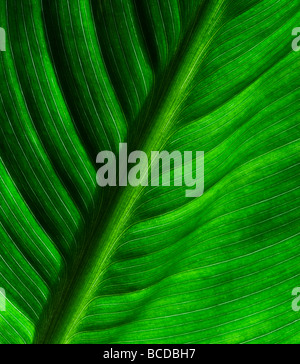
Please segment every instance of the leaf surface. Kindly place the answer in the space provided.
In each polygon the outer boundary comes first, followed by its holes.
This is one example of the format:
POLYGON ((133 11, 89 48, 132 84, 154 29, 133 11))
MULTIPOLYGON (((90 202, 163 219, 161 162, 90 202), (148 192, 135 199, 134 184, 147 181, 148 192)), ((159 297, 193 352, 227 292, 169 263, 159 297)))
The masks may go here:
POLYGON ((299 162, 299 95, 299 55, 291 49, 291 30, 298 26, 300 0, 269 0, 0 0, 0 26, 6 29, 8 40, 7 52, 0 52, 0 118, 0 195, 0 286, 6 289, 8 311, 0 313, 0 343, 292 343, 299 338, 299 317, 291 308, 293 287, 299 286, 299 217, 299 162), (137 187, 99 188, 96 182, 96 155, 104 149, 119 153, 119 143, 128 143, 129 151, 142 150, 150 156, 151 151, 205 151, 205 194, 197 199, 185 198, 186 187, 137 187))

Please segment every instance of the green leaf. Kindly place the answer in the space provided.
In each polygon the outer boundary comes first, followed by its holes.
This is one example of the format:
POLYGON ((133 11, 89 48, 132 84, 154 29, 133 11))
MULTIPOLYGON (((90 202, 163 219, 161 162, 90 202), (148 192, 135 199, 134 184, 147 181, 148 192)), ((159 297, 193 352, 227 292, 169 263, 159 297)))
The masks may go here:
POLYGON ((299 314, 292 311, 292 290, 299 285, 300 183, 299 96, 299 53, 291 51, 292 30, 299 25, 299 0, 0 0, 0 26, 7 30, 6 52, 0 52, 0 139, 0 286, 6 293, 6 312, 0 312, 0 343, 299 343, 299 314), (205 151, 205 193, 201 198, 190 199, 185 196, 186 187, 134 187, 100 188, 96 182, 96 156, 100 151, 109 150, 118 153, 120 143, 128 143, 129 151, 144 150, 149 157, 152 150, 205 151))

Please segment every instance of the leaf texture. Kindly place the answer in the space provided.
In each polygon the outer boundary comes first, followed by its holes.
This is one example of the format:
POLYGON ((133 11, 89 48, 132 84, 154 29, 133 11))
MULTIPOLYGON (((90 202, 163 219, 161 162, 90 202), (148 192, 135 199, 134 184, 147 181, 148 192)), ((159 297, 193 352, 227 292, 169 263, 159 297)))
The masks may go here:
POLYGON ((300 250, 299 137, 299 55, 291 49, 291 30, 299 25, 300 1, 271 0, 0 0, 0 26, 6 29, 8 40, 7 51, 0 53, 0 139, 0 217, 0 284, 7 292, 7 311, 0 313, 0 343, 291 343, 299 341, 299 315, 291 310, 291 292, 299 283, 300 250), (96 183, 96 156, 102 149, 118 153, 119 143, 127 143, 130 150, 144 150, 148 155, 154 150, 205 151, 205 193, 200 199, 186 199, 185 187, 125 187, 102 189, 96 183))

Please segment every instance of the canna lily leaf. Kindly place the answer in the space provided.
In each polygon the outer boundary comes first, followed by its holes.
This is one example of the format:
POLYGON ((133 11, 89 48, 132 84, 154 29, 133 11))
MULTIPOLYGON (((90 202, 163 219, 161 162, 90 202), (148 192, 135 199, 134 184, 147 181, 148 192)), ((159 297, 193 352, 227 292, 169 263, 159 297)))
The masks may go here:
POLYGON ((0 81, 0 146, 0 286, 7 297, 5 311, 0 312, 0 343, 161 343, 299 343, 299 313, 292 311, 292 290, 299 285, 300 198, 299 53, 292 51, 292 30, 299 26, 300 0, 0 0, 0 25, 6 32, 6 52, 1 52, 0 81), (99 187, 96 180, 98 152, 108 150, 118 155, 119 143, 127 143, 130 151, 195 151, 205 151, 205 192, 201 198, 185 198, 186 187, 99 187))

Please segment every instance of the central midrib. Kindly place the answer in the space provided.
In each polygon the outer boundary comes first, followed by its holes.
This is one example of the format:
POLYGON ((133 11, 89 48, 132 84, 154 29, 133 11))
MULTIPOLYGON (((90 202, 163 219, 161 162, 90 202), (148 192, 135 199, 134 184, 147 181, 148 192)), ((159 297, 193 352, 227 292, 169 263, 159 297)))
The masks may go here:
MULTIPOLYGON (((99 232, 92 238, 92 242, 96 247, 90 254, 84 267, 77 279, 73 279, 73 287, 69 287, 70 296, 66 306, 62 304, 57 309, 51 323, 43 336, 38 338, 38 342, 49 343, 68 343, 82 313, 90 302, 96 287, 98 286, 112 252, 117 245, 118 238, 126 228, 132 211, 144 187, 126 187, 122 192, 107 225, 104 229, 102 236, 97 238, 99 232)), ((174 117, 178 109, 186 97, 186 91, 205 56, 208 48, 223 24, 222 16, 226 8, 226 0, 209 1, 201 20, 194 30, 189 46, 184 45, 186 53, 173 66, 175 70, 169 74, 175 75, 170 80, 161 100, 151 118, 153 127, 143 145, 143 151, 150 157, 152 151, 161 150, 172 132, 174 117)))

